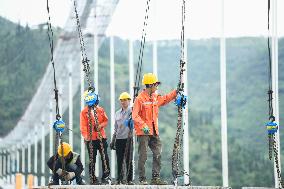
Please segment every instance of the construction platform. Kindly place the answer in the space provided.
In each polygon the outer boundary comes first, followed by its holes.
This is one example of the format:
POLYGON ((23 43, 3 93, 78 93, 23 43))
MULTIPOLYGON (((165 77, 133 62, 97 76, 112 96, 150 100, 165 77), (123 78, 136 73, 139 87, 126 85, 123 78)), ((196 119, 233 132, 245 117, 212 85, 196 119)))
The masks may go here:
POLYGON ((212 186, 176 186, 176 187, 172 185, 55 185, 49 187, 47 186, 41 187, 43 186, 38 187, 34 187, 34 189, 45 189, 49 188, 54 189, 81 189, 85 188, 94 189, 231 189, 230 187, 212 186))
POLYGON ((275 189, 277 188, 265 187, 242 187, 242 189, 275 189))

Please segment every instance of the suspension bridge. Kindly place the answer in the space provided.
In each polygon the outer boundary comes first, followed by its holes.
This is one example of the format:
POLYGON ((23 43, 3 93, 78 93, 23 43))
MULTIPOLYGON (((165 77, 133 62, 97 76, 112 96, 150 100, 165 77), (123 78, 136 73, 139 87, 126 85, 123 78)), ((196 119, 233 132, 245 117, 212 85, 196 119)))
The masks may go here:
MULTIPOLYGON (((149 185, 145 186, 133 185, 135 186, 117 185, 102 185, 98 186, 90 185, 83 186, 71 185, 47 186, 49 178, 46 175, 46 161, 45 156, 47 152, 51 157, 54 153, 54 131, 52 127, 55 117, 54 91, 53 74, 53 69, 51 64, 49 64, 33 97, 17 124, 9 134, 0 139, 0 186, 3 188, 113 188, 181 188, 204 189, 213 189, 230 188, 229 182, 228 163, 227 128, 226 82, 226 40, 224 32, 220 38, 221 108, 222 142, 222 186, 189 186, 189 179, 188 175, 184 175, 183 186, 165 185, 167 186, 155 186, 149 185), (49 137, 49 143, 46 143, 46 137, 49 137), (31 162, 33 156, 34 162, 31 162), (40 161, 40 169, 38 167, 40 161)), ((59 95, 59 107, 62 114, 68 114, 68 130, 73 131, 73 99, 79 90, 82 97, 85 89, 83 66, 80 62, 82 61, 81 50, 79 45, 78 32, 73 8, 71 8, 69 16, 57 42, 54 53, 54 62, 56 62, 57 80, 59 95)), ((85 41, 85 49, 89 57, 93 57, 94 81, 99 81, 98 74, 99 67, 98 52, 101 45, 107 37, 105 33, 119 0, 77 0, 76 2, 83 36, 85 41)), ((272 90, 275 91, 272 95, 275 100, 273 104, 275 112, 275 121, 279 124, 278 85, 278 59, 277 32, 275 25, 277 20, 276 11, 276 0, 272 0, 271 9, 272 15, 271 24, 272 48, 271 52, 272 60, 272 90)), ((110 37, 110 83, 111 115, 115 115, 115 87, 114 46, 113 37, 110 37)), ((184 170, 189 172, 188 137, 188 123, 187 111, 184 109, 185 115, 183 118, 184 132, 183 140, 184 152, 183 154, 184 170)), ((129 90, 133 96, 134 74, 133 41, 129 40, 129 90)), ((157 41, 153 41, 153 73, 157 74, 157 41)), ((83 165, 86 167, 85 146, 83 138, 81 136, 81 150, 80 152, 83 165)), ((111 177, 115 179, 115 155, 112 150, 111 157, 111 177)), ((277 162, 275 162, 275 188, 282 188, 277 173, 277 162)), ((73 146, 73 133, 69 132, 68 140, 71 146, 73 146)), ((111 132, 113 128, 114 123, 113 116, 110 116, 111 132)), ((96 165, 96 175, 99 175, 99 162, 96 165)), ((81 100, 81 110, 85 105, 83 97, 81 100)), ((276 142, 279 143, 279 131, 276 135, 276 142)), ((278 162, 280 165, 280 153, 278 147, 278 162)), ((95 82, 95 89, 99 89, 98 82, 95 82)), ((222 24, 224 31, 224 15, 223 17, 222 24)), ((243 189, 255 188, 253 187, 243 187, 243 189)), ((185 71, 185 78, 187 78, 187 71, 185 71)), ((187 86, 187 79, 185 79, 185 86, 187 86)), ((187 94, 187 87, 185 87, 185 94, 187 94)), ((185 50, 185 59, 188 57, 185 50)), ((187 42, 183 47, 187 48, 187 42)))

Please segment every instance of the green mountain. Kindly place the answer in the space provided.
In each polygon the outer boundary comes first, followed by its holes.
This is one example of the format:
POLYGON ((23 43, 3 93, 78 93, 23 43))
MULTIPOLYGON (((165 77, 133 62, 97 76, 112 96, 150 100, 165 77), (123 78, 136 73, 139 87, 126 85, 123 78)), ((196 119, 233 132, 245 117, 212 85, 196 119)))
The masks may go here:
MULTIPOLYGON (((15 24, 5 19, 0 17, 0 23, 1 27, 0 32, 0 55, 1 59, 0 66, 0 116, 1 123, 0 124, 1 129, 0 132, 0 136, 3 136, 13 128, 24 112, 32 97, 37 87, 49 61, 48 37, 45 29, 30 29, 30 26, 23 27, 18 24, 15 24)), ((58 33, 55 29, 55 36, 58 33)))
MULTIPOLYGON (((268 160, 268 154, 267 135, 265 125, 268 120, 268 104, 267 100, 268 78, 268 55, 265 38, 234 38, 226 40, 227 62, 227 91, 228 123, 229 183, 234 189, 243 186, 267 186, 272 187, 274 183, 273 172, 273 162, 268 160)), ((220 80, 219 53, 220 43, 218 39, 205 39, 203 40, 188 40, 189 114, 189 128, 190 176, 193 185, 222 185, 221 141, 220 116, 220 80)), ((8 133, 17 122, 27 106, 41 79, 49 60, 49 53, 46 30, 24 28, 0 18, 0 26, 5 25, 0 31, 0 56, 1 60, 0 65, 0 117, 1 137, 8 133), (36 48, 40 46, 45 48, 36 48)), ((158 74, 162 84, 158 90, 162 95, 177 87, 179 69, 180 43, 176 41, 160 41, 158 47, 158 74)), ((160 136, 163 144, 161 177, 171 180, 171 169, 169 168, 176 129, 177 110, 171 102, 169 105, 161 108, 159 122, 160 136)), ((128 89, 128 42, 115 37, 115 56, 116 100, 120 93, 128 89)), ((110 119, 109 50, 109 40, 106 39, 100 49, 99 54, 99 88, 101 99, 101 104, 106 110, 110 119)), ((284 39, 279 39, 279 90, 280 124, 284 121, 283 117, 284 79, 284 39)), ((80 153, 80 134, 79 129, 80 97, 78 93, 74 99, 74 150, 80 153)), ((145 72, 152 72, 152 43, 146 43, 143 62, 145 72)), ((149 180, 151 177, 151 155, 150 149, 146 168, 149 180)), ((135 63, 137 63, 140 42, 136 41, 134 46, 135 50, 135 63)), ((68 131, 64 134, 64 139, 68 142, 68 131)), ((66 112, 63 118, 68 123, 68 116, 66 112)), ((283 158, 283 142, 281 141, 281 154, 283 158)), ((110 138, 110 124, 107 131, 110 138)), ((118 100, 115 107, 119 107, 118 100)), ((137 165, 137 153, 135 160, 137 165)))

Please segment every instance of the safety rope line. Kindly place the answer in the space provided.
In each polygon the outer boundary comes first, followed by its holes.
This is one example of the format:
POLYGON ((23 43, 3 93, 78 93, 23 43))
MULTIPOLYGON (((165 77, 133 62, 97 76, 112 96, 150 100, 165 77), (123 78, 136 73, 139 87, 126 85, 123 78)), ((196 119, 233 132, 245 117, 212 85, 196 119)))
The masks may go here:
MULTIPOLYGON (((268 35, 267 42, 268 53, 269 57, 269 72, 268 83, 269 87, 268 94, 268 98, 269 114, 269 120, 274 121, 275 121, 275 117, 273 113, 273 98, 272 93, 273 95, 272 84, 272 68, 271 53, 270 42, 270 38, 269 34, 268 35)), ((268 0, 268 29, 268 33, 271 31, 270 30, 270 0, 268 0)))
POLYGON ((82 60, 83 68, 84 66, 83 70, 85 73, 89 89, 95 89, 90 78, 90 70, 89 61, 90 61, 87 57, 85 45, 84 40, 82 33, 80 21, 77 9, 76 0, 74 0, 73 3, 75 13, 77 28, 80 45, 80 48, 82 60))
MULTIPOLYGON (((184 129, 182 128, 183 108, 182 106, 178 106, 178 114, 177 125, 177 129, 174 146, 173 148, 172 161, 172 173, 174 180, 173 182, 176 187, 178 184, 178 177, 181 177, 185 175, 189 176, 189 173, 185 172, 186 171, 181 168, 182 164, 182 157, 183 141, 184 129)), ((181 41, 180 46, 181 44, 181 48, 180 55, 181 53, 180 63, 179 84, 178 82, 177 92, 178 94, 183 95, 184 91, 184 72, 186 69, 186 62, 184 53, 185 41, 185 36, 184 27, 186 11, 185 10, 185 0, 182 0, 182 12, 181 33, 181 41)), ((191 185, 191 182, 189 178, 189 185, 191 185)))
MULTIPOLYGON (((47 24, 48 28, 47 32, 49 41, 50 52, 51 56, 51 60, 53 71, 54 92, 55 94, 54 98, 56 103, 56 119, 58 122, 61 118, 61 116, 59 110, 59 101, 57 85, 56 78, 56 73, 54 59, 53 55, 54 51, 54 44, 53 40, 54 36, 51 24, 50 10, 49 5, 49 0, 47 0, 47 7, 48 19, 47 24)), ((55 136, 55 140, 54 144, 55 144, 54 148, 55 150, 54 154, 57 154, 58 147, 58 143, 60 143, 61 147, 62 152, 61 150, 62 155, 60 159, 61 159, 62 169, 64 174, 66 174, 65 167, 65 162, 63 145, 62 132, 56 132, 55 136)), ((54 155, 53 168, 53 174, 55 171, 55 169, 56 155, 54 155)))
MULTIPOLYGON (((94 87, 90 78, 90 68, 89 61, 90 61, 87 57, 85 45, 80 22, 79 15, 77 9, 76 0, 74 0, 73 3, 76 20, 78 35, 80 43, 80 49, 82 58, 83 70, 85 73, 88 85, 88 91, 92 91, 93 92, 95 91, 95 87, 94 87)), ((101 150, 102 154, 102 158, 105 165, 106 165, 106 161, 101 132, 98 129, 99 123, 98 125, 98 120, 97 113, 94 106, 90 107, 88 107, 88 120, 90 131, 91 132, 93 127, 95 129, 99 136, 101 150), (94 111, 95 125, 94 127, 93 124, 91 120, 91 110, 92 110, 94 111)), ((91 168, 90 179, 94 184, 96 179, 96 178, 94 174, 95 173, 95 169, 94 156, 92 152, 93 147, 92 140, 89 143, 90 150, 90 154, 89 155, 91 168)), ((109 171, 107 166, 105 166, 105 168, 104 173, 108 173, 109 171)), ((91 133, 89 133, 90 137, 91 133)))
POLYGON ((59 102, 57 85, 56 78, 55 66, 53 54, 54 50, 54 44, 53 40, 54 36, 51 24, 50 12, 49 5, 49 0, 47 0, 47 4, 48 20, 47 24, 48 28, 47 34, 48 33, 49 44, 51 56, 51 61, 53 69, 53 74, 54 88, 55 96, 54 96, 56 103, 56 120, 59 120, 61 118, 59 110, 59 102))
MULTIPOLYGON (((273 96, 272 81, 272 67, 271 52, 270 43, 271 45, 270 38, 270 0, 268 0, 268 14, 267 12, 268 18, 267 17, 268 25, 267 24, 268 31, 267 43, 269 63, 268 71, 269 69, 268 78, 268 87, 269 87, 268 91, 268 95, 269 121, 271 122, 275 122, 275 117, 273 111, 273 96)), ((274 160, 277 174, 277 178, 279 183, 279 188, 284 188, 284 183, 282 179, 281 174, 279 162, 278 149, 279 148, 277 142, 276 137, 276 133, 272 133, 274 134, 268 134, 269 154, 269 159, 271 160, 273 156, 273 152, 274 154, 274 160)))
POLYGON ((149 15, 148 17, 150 7, 149 5, 151 0, 147 0, 146 4, 147 2, 145 13, 144 21, 143 26, 142 35, 140 43, 140 47, 138 60, 136 74, 135 79, 134 94, 133 101, 134 103, 135 99, 138 95, 138 93, 140 89, 140 83, 142 75, 142 70, 143 60, 144 50, 146 38, 147 32, 146 33, 146 28, 148 25, 148 21, 149 15))

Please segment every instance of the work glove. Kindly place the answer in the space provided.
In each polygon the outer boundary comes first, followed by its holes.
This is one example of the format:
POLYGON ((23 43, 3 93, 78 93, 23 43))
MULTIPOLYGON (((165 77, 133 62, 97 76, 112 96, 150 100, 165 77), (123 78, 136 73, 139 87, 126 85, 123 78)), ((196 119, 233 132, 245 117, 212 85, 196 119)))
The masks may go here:
POLYGON ((113 135, 112 140, 110 144, 110 149, 112 150, 116 150, 116 137, 114 136, 113 135))
POLYGON ((56 172, 59 176, 62 176, 63 175, 63 171, 60 167, 56 172))
POLYGON ((126 127, 130 127, 128 128, 132 130, 134 126, 134 123, 132 119, 130 118, 131 119, 126 119, 124 122, 124 126, 126 127))
POLYGON ((175 104, 179 107, 185 108, 186 102, 187 104, 187 96, 182 94, 178 94, 175 101, 175 104))
POLYGON ((148 125, 147 127, 146 123, 142 129, 142 130, 146 136, 147 135, 148 135, 150 131, 148 125))
POLYGON ((64 177, 65 181, 67 181, 71 180, 75 177, 75 173, 73 172, 68 172, 64 177))

